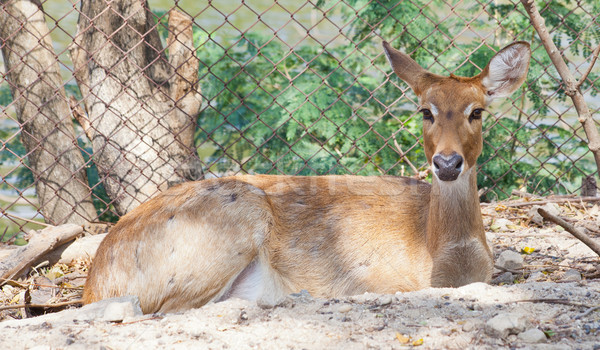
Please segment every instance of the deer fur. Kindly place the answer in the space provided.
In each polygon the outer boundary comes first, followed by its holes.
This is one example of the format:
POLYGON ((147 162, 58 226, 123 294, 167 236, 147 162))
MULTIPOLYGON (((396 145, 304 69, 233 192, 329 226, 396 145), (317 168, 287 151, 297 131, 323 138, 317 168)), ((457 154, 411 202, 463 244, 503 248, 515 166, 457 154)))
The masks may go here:
POLYGON ((527 72, 530 55, 529 44, 522 42, 511 44, 496 54, 481 74, 471 78, 454 76, 444 77, 429 73, 408 56, 392 48, 384 41, 384 50, 396 74, 414 90, 418 97, 424 114, 423 131, 425 153, 434 173, 432 184, 408 178, 388 176, 238 176, 185 183, 169 189, 122 217, 99 247, 88 276, 83 297, 85 303, 128 294, 138 295, 144 313, 178 311, 233 297, 249 299, 267 305, 275 305, 287 294, 306 289, 314 296, 331 297, 369 292, 390 293, 434 287, 458 287, 469 283, 489 281, 493 264, 491 252, 486 242, 478 199, 476 177, 476 161, 482 149, 481 111, 493 98, 508 96, 522 84, 527 72))

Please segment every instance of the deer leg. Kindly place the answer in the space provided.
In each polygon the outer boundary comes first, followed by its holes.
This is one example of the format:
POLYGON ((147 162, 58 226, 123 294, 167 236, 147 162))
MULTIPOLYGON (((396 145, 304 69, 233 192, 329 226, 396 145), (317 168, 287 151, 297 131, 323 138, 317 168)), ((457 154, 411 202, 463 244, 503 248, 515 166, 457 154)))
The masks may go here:
POLYGON ((166 192, 142 205, 121 220, 113 229, 99 248, 85 288, 84 299, 85 303, 110 297, 126 295, 138 295, 143 312, 170 312, 201 306, 226 294, 235 281, 257 256, 261 245, 271 229, 272 221, 270 205, 263 191, 240 181, 222 179, 217 181, 206 181, 181 185, 166 192))

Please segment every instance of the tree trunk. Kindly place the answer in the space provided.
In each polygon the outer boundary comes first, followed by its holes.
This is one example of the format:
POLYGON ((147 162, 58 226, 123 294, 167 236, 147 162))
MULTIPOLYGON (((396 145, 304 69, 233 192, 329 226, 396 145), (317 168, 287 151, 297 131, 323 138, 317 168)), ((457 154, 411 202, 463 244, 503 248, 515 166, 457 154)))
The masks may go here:
POLYGON ((6 78, 10 86, 18 120, 22 129, 22 140, 28 153, 29 167, 36 181, 36 187, 40 210, 46 221, 55 224, 72 223, 79 224, 95 219, 97 215, 91 200, 84 160, 78 147, 72 123, 72 118, 63 87, 56 55, 53 50, 41 3, 29 0, 2 1, 0 12, 0 35, 2 51, 7 73, 6 78))
POLYGON ((174 10, 169 13, 169 60, 165 56, 153 16, 145 1, 123 0, 110 1, 100 0, 82 2, 77 34, 70 50, 74 66, 74 73, 82 94, 87 114, 81 122, 93 145, 94 159, 109 195, 113 200, 118 213, 124 214, 157 193, 168 185, 190 179, 195 180, 202 176, 193 141, 197 114, 201 105, 201 96, 197 89, 198 79, 197 74, 199 63, 193 48, 191 19, 174 10))

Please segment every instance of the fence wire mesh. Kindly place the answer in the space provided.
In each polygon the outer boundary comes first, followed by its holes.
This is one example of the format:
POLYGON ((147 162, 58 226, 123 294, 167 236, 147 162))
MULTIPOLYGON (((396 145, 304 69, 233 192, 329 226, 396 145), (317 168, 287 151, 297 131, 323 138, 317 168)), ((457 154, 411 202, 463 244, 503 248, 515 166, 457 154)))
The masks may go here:
MULTIPOLYGON (((382 39, 406 52, 434 74, 478 75, 495 51, 518 39, 531 43, 533 55, 527 82, 506 102, 494 104, 484 121, 484 149, 479 161, 479 184, 483 200, 504 199, 516 188, 540 195, 579 192, 583 179, 597 171, 571 100, 567 99, 561 81, 519 1, 385 1, 369 0, 269 1, 157 1, 69 2, 49 0, 45 1, 4 1, 0 7, 3 63, 0 81, 0 136, 0 201, 2 208, 0 235, 6 240, 42 221, 53 224, 69 221, 114 220, 131 207, 118 202, 129 195, 134 206, 176 181, 249 173, 301 175, 342 174, 373 175, 414 175, 409 163, 421 171, 426 169, 417 99, 410 89, 392 74, 381 48, 382 39), (191 20, 191 42, 174 35, 173 10, 191 20), (193 56, 177 61, 178 50, 189 42, 198 60, 196 69, 193 56), (199 108, 190 111, 190 98, 197 82, 199 108), (57 202, 68 202, 66 214, 55 214, 57 202), (51 184, 45 176, 53 171, 59 180, 51 184), (185 87, 179 95, 172 92, 174 85, 185 87), (194 67, 193 74, 185 73, 185 65, 194 67), (34 43, 18 39, 26 33, 34 43), (174 181, 169 174, 184 173, 174 181), (38 51, 50 59, 38 60, 38 51), (177 112, 184 116, 174 122, 177 112), (91 38, 98 32, 103 39, 91 38)), ((587 71, 593 49, 600 44, 599 2, 546 1, 537 3, 553 38, 577 77, 587 71)), ((598 72, 594 68, 581 88, 593 115, 600 109, 598 72)))

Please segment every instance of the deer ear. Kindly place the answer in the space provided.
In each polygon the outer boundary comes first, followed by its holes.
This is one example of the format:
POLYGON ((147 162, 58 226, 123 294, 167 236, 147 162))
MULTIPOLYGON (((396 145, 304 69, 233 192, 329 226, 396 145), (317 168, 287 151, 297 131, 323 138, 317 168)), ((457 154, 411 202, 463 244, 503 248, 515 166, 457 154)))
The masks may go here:
POLYGON ((408 84, 417 95, 420 95, 419 81, 423 75, 428 71, 424 69, 409 56, 391 47, 389 43, 383 40, 383 46, 385 54, 391 66, 398 77, 408 84))
POLYGON ((489 100, 501 97, 507 97, 520 87, 526 78, 530 60, 531 52, 529 44, 525 42, 516 42, 507 46, 494 55, 480 75, 481 82, 486 91, 489 100))

